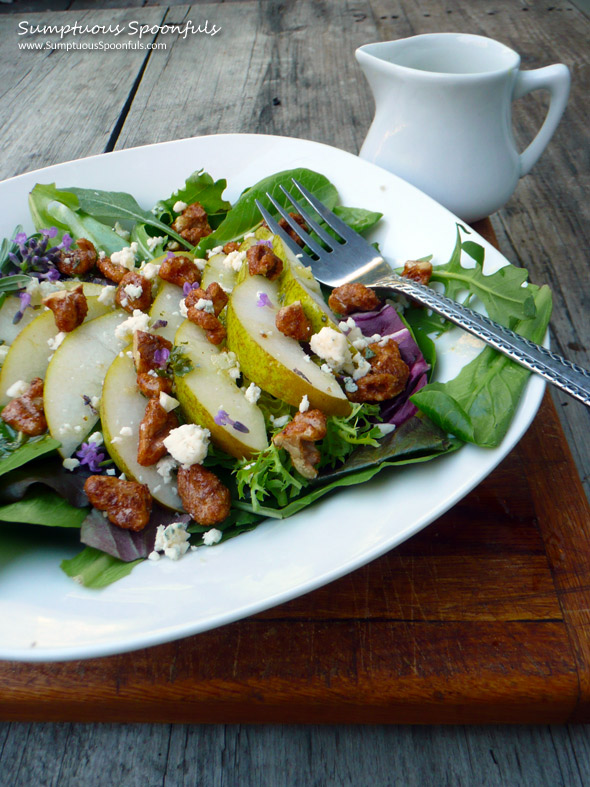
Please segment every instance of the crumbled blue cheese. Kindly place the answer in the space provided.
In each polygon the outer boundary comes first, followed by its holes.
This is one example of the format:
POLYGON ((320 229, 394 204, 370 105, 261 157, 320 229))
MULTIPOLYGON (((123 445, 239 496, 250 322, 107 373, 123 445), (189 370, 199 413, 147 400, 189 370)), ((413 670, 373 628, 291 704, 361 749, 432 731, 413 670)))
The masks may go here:
POLYGON ((62 463, 63 467, 70 472, 77 468, 80 464, 80 461, 75 458, 71 457, 69 458, 65 458, 62 463))
POLYGON ((54 351, 58 349, 58 348, 66 337, 68 333, 64 332, 58 332, 54 337, 50 337, 47 341, 50 350, 54 351))
POLYGON ((396 424, 383 423, 377 425, 380 432, 381 437, 388 435, 396 429, 396 424))
POLYGON ((98 298, 98 302, 107 306, 113 306, 115 303, 115 299, 116 287, 113 285, 107 285, 102 288, 102 290, 98 298))
POLYGON ((324 327, 317 333, 312 336, 310 342, 311 350, 319 357, 326 361, 332 370, 339 371, 351 362, 352 359, 347 338, 344 334, 329 327, 324 327))
POLYGON ((173 206, 173 211, 176 213, 182 213, 188 207, 187 203, 184 202, 180 200, 178 200, 173 206))
POLYGON ((142 287, 138 284, 130 283, 124 287, 124 291, 129 298, 133 300, 138 298, 142 295, 143 291, 142 287))
POLYGON ((344 378, 344 387, 347 392, 352 393, 356 392, 358 389, 358 385, 354 381, 352 377, 348 376, 344 378))
POLYGON ((113 468, 108 468, 106 471, 106 475, 111 476, 115 476, 116 474, 116 470, 113 468))
POLYGON ((194 306, 197 310, 204 311, 211 314, 215 313, 214 305, 212 300, 204 298, 199 298, 194 306))
POLYGON ((355 367, 352 375, 354 380, 358 380, 367 375, 371 368, 370 363, 358 352, 353 358, 353 363, 355 367))
POLYGON ((98 410, 100 405, 101 398, 98 396, 95 396, 91 397, 91 406, 96 410, 98 410))
POLYGON ((166 412, 170 412, 179 406, 179 401, 175 398, 169 395, 163 391, 161 391, 159 397, 159 404, 166 412))
POLYGON ((146 279, 150 281, 155 278, 159 271, 159 266, 149 262, 144 262, 140 268, 140 272, 142 276, 146 279))
POLYGON ((137 331, 147 331, 149 326, 149 316, 136 308, 130 317, 118 325, 115 329, 115 337, 124 341, 132 338, 134 333, 137 331))
POLYGON ((307 395, 304 395, 301 400, 300 404, 299 405, 299 411, 300 413, 304 413, 308 411, 310 406, 310 403, 307 395))
POLYGON ((138 244, 134 241, 127 247, 125 247, 120 251, 112 253, 110 258, 113 263, 118 264, 129 270, 135 270, 135 261, 138 248, 138 244))
POLYGON ((277 428, 282 428, 287 425, 287 423, 291 420, 291 416, 287 414, 279 417, 276 417, 270 414, 270 421, 273 426, 277 428))
MULTIPOLYGON (((174 522, 167 526, 159 525, 157 529, 154 547, 154 552, 158 553, 163 552, 165 556, 173 560, 179 560, 188 550, 190 545, 189 540, 190 536, 186 528, 186 524, 181 522, 174 522)), ((158 558, 152 558, 152 552, 148 557, 153 560, 158 558)))
POLYGON ((211 546, 217 544, 221 540, 222 536, 222 532, 216 528, 212 528, 203 534, 203 544, 207 546, 211 546))
POLYGON ((194 264, 198 267, 200 271, 203 271, 207 263, 207 260, 202 258, 194 258, 193 260, 194 264))
POLYGON ((252 381, 246 390, 245 388, 244 394, 245 398, 252 404, 256 404, 261 394, 261 389, 252 381))
POLYGON ((40 286, 39 280, 35 277, 31 277, 24 291, 32 298, 30 302, 31 306, 40 306, 42 299, 42 292, 40 286))
POLYGON ((184 298, 180 300, 179 306, 180 314, 185 318, 187 318, 188 314, 188 310, 185 302, 184 298))
POLYGON ((7 396, 14 398, 22 396, 29 389, 29 384, 23 380, 18 380, 9 387, 6 392, 7 396))
POLYGON ((241 252, 236 250, 228 254, 223 261, 224 268, 238 272, 241 270, 243 263, 246 258, 246 252, 241 252))
POLYGON ((130 232, 124 229, 117 220, 113 228, 115 233, 125 240, 128 240, 130 236, 130 232))
POLYGON ((211 355, 211 364, 220 372, 226 372, 233 380, 237 380, 240 377, 241 373, 240 365, 236 355, 233 351, 226 351, 211 355))
POLYGON ((207 455, 210 435, 210 431, 195 424, 183 424, 170 432, 163 442, 165 447, 174 459, 187 468, 194 464, 201 464, 207 455))
POLYGON ((149 237, 147 240, 147 246, 150 252, 153 252, 155 248, 159 245, 165 240, 165 236, 158 236, 154 237, 149 237))
POLYGON ((219 245, 207 251, 207 259, 209 259, 217 254, 220 254, 223 250, 223 246, 219 245))
POLYGON ((122 437, 131 437, 133 433, 132 429, 129 426, 125 426, 120 429, 119 434, 122 437))
POLYGON ((173 476, 173 472, 179 464, 170 456, 165 456, 156 463, 156 471, 163 479, 165 483, 171 483, 173 476))
POLYGON ((103 441, 104 442, 102 433, 100 431, 96 431, 89 436, 87 442, 92 443, 97 447, 103 445, 103 441))

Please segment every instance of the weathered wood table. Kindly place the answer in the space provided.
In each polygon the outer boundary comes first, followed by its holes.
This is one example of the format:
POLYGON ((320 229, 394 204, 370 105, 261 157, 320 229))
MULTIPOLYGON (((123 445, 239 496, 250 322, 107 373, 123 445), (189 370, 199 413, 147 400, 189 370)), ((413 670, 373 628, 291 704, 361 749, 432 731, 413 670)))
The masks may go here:
MULTIPOLYGON (((6 719, 200 721, 526 722, 587 720, 590 714, 590 521, 584 489, 589 492, 589 414, 582 406, 558 395, 553 400, 548 395, 530 432, 498 470, 448 515, 390 554, 327 588, 257 617, 196 638, 133 655, 66 665, 0 664, 0 715, 6 719)), ((357 152, 372 117, 372 101, 352 53, 363 42, 444 30, 474 32, 498 38, 521 52, 525 69, 563 61, 573 70, 573 89, 567 113, 546 153, 504 209, 491 219, 506 257, 529 268, 532 281, 550 283, 554 292, 553 344, 558 351, 590 368, 590 324, 588 129, 585 120, 588 86, 590 22, 569 2, 548 6, 499 0, 493 4, 385 2, 243 2, 85 10, 86 2, 54 4, 72 10, 50 14, 51 24, 73 21, 103 24, 135 20, 154 25, 191 19, 221 26, 221 33, 185 41, 167 36, 167 49, 143 51, 17 51, 16 16, 0 16, 2 87, 0 94, 3 177, 78 156, 193 135, 239 131, 301 136, 357 152)), ((515 136, 522 147, 534 133, 544 116, 545 102, 537 94, 515 105, 515 136)), ((49 14, 26 15, 30 22, 48 22, 49 14)))

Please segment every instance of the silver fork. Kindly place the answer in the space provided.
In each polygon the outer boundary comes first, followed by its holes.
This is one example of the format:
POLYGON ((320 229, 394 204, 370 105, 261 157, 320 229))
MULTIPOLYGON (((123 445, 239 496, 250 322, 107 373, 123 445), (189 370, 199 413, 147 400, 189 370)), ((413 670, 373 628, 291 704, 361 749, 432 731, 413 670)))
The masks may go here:
POLYGON ((311 267, 317 280, 333 288, 350 282, 358 282, 377 289, 388 289, 404 296, 426 307, 479 338, 513 360, 584 403, 590 406, 590 372, 503 326, 430 288, 398 275, 368 242, 348 226, 293 178, 293 183, 305 200, 339 237, 338 241, 306 212, 299 200, 281 186, 282 191, 295 209, 327 248, 306 232, 270 194, 266 195, 276 210, 312 253, 313 257, 303 251, 257 199, 256 204, 262 216, 273 233, 277 234, 302 263, 311 267))

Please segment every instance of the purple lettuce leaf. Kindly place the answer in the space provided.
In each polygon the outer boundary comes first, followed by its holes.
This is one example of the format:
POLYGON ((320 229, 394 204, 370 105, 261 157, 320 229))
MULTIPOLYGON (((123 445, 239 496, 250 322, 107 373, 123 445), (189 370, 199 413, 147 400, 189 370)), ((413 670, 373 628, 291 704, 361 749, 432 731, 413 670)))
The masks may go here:
POLYGON ((153 550, 158 525, 168 525, 174 522, 190 522, 190 516, 169 510, 154 504, 149 522, 144 529, 138 532, 129 531, 118 527, 109 522, 99 510, 92 509, 82 524, 80 538, 82 543, 100 550, 125 562, 131 562, 138 559, 147 557, 153 550))
POLYGON ((427 373, 430 368, 411 333, 398 314, 394 307, 389 304, 376 311, 352 314, 352 317, 364 336, 371 336, 377 334, 384 336, 391 336, 398 344, 402 358, 409 367, 410 375, 405 391, 394 398, 381 404, 381 416, 384 422, 400 426, 418 412, 417 407, 408 399, 427 383, 427 373))

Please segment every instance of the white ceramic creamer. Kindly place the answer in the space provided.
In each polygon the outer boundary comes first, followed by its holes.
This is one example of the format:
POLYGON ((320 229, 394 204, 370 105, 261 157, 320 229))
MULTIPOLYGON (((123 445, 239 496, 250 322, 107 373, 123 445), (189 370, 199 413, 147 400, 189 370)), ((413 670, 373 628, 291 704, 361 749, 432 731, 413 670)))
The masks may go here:
POLYGON ((481 36, 454 33, 440 33, 366 45, 355 52, 374 95, 377 111, 359 155, 400 176, 432 196, 465 221, 472 221, 488 215, 502 206, 512 194, 520 177, 528 173, 540 156, 554 132, 564 111, 569 94, 570 76, 568 68, 560 64, 521 73, 519 54, 501 43, 481 36), (541 128, 527 148, 519 154, 513 138, 511 118, 511 101, 537 89, 547 89, 550 94, 549 110, 541 128))

